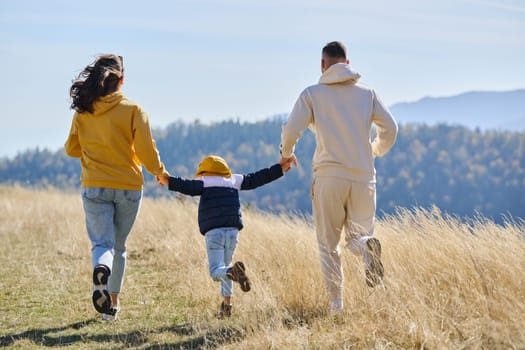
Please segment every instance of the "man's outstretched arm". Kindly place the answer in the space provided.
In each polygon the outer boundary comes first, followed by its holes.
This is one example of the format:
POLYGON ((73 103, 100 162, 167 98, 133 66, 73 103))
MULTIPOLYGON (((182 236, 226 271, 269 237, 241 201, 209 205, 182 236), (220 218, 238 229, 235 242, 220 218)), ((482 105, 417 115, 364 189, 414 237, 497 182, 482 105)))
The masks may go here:
POLYGON ((288 159, 294 154, 295 146, 304 131, 311 123, 313 119, 313 114, 311 100, 308 90, 304 90, 299 97, 295 104, 295 105, 286 122, 282 127, 280 152, 283 158, 288 159))

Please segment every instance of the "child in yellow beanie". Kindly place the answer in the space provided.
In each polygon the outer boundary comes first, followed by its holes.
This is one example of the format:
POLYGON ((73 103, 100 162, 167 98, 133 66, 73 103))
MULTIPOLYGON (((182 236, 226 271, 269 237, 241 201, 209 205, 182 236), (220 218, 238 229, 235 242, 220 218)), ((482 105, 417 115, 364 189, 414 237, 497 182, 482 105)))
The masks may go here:
POLYGON ((201 234, 205 236, 210 276, 215 280, 221 282, 221 295, 224 297, 220 307, 219 318, 231 316, 233 288, 233 282, 238 282, 242 291, 247 292, 252 288, 244 263, 240 261, 231 264, 238 240, 238 233, 243 227, 240 207, 239 190, 250 190, 262 186, 279 178, 291 168, 291 163, 297 165, 294 157, 288 160, 282 159, 277 164, 246 175, 233 174, 225 160, 219 156, 209 155, 200 162, 196 172, 196 178, 193 180, 169 176, 158 176, 157 180, 160 185, 167 185, 170 190, 193 196, 200 195, 198 214, 198 221, 201 234))

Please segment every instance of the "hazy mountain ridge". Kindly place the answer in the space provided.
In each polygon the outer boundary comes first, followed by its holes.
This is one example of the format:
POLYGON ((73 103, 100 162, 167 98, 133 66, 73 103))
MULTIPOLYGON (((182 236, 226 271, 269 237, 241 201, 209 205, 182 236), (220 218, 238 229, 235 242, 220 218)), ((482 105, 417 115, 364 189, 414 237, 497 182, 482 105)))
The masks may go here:
POLYGON ((471 128, 505 130, 525 131, 525 89, 508 91, 482 91, 468 92, 454 96, 444 97, 426 97, 414 102, 408 102, 396 103, 390 107, 392 112, 398 121, 402 123, 424 123, 432 125, 439 123, 444 123, 452 125, 462 125, 471 128))

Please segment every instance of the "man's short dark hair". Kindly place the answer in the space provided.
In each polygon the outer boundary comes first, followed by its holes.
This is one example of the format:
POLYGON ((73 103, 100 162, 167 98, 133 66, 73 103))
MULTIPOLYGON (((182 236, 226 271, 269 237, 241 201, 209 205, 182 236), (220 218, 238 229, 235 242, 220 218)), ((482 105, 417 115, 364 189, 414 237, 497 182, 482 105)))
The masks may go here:
POLYGON ((346 59, 346 48, 343 43, 336 41, 332 41, 334 42, 330 42, 323 47, 322 52, 324 54, 332 58, 341 58, 346 59))

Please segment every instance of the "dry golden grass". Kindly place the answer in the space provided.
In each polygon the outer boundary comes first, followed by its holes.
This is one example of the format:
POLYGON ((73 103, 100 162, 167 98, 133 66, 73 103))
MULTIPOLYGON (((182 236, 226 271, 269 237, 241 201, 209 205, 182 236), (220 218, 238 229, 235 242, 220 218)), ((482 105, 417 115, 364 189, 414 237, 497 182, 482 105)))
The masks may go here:
POLYGON ((334 318, 327 313, 328 300, 321 281, 314 230, 310 221, 298 217, 278 216, 250 211, 244 213, 245 224, 235 258, 246 262, 253 281, 253 291, 244 294, 236 287, 234 317, 223 321, 215 319, 215 313, 220 301, 218 284, 209 278, 203 237, 198 233, 194 201, 145 199, 137 222, 128 242, 128 269, 121 300, 123 309, 116 323, 101 322, 91 303, 91 268, 89 243, 85 229, 80 196, 52 190, 40 191, 0 187, 0 240, 2 244, 0 259, 0 346, 24 349, 48 347, 107 349, 200 349, 204 348, 247 349, 525 349, 525 227, 523 223, 498 226, 486 220, 465 224, 456 219, 444 217, 437 211, 401 212, 378 222, 376 233, 383 243, 383 258, 386 271, 385 285, 372 290, 366 287, 361 260, 344 250, 346 310, 342 317, 334 318))

